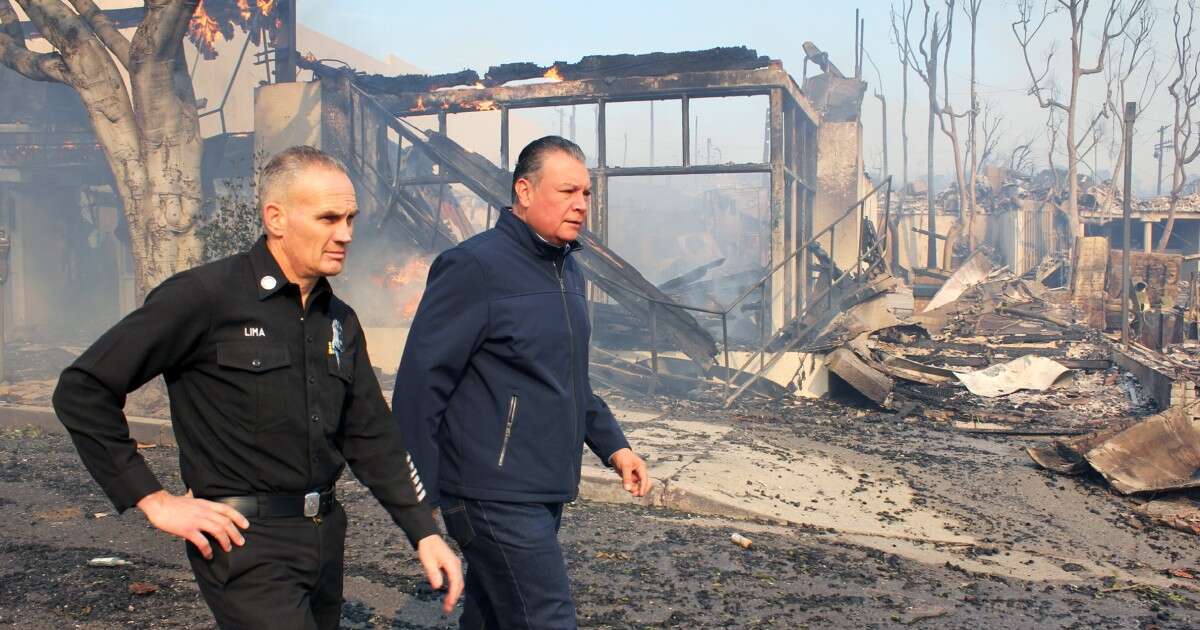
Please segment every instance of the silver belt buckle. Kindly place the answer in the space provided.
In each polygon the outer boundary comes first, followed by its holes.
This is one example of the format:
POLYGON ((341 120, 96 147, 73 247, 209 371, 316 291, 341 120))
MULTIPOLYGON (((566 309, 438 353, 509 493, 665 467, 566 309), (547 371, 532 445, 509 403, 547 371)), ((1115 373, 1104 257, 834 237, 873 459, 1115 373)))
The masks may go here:
POLYGON ((320 492, 311 492, 304 495, 303 516, 310 518, 317 516, 319 512, 320 502, 320 492))

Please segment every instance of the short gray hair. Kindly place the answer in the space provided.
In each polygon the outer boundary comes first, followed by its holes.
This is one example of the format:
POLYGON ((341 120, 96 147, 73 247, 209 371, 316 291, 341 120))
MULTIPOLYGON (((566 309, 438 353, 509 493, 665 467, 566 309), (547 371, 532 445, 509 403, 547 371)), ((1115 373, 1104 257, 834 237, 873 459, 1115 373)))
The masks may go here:
POLYGON ((546 156, 554 152, 562 152, 574 158, 582 163, 586 163, 585 154, 577 144, 560 136, 550 135, 535 140, 522 149, 513 173, 512 188, 512 200, 515 205, 517 198, 515 187, 518 180, 523 178, 531 180, 535 183, 546 156))
POLYGON ((349 176, 349 172, 344 163, 335 157, 317 148, 307 145, 298 145, 287 148, 273 156, 259 174, 258 187, 258 207, 261 212, 270 196, 278 190, 284 189, 293 182, 298 174, 308 168, 319 167, 343 173, 349 176))

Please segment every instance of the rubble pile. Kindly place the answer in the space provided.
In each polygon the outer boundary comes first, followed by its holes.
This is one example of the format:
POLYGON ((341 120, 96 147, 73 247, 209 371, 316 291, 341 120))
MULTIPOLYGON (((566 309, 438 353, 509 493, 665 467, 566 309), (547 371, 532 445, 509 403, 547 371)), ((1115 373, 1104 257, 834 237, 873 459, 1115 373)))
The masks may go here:
POLYGON ((947 422, 963 430, 1017 434, 1067 435, 1085 433, 1114 417, 1146 415, 1154 410, 1154 402, 1133 375, 1112 366, 1110 340, 1100 331, 1075 323, 1077 313, 1066 291, 1014 276, 1008 269, 994 267, 982 251, 961 266, 924 305, 904 287, 858 304, 836 319, 808 350, 826 351, 830 372, 861 394, 902 417, 917 417, 947 422))

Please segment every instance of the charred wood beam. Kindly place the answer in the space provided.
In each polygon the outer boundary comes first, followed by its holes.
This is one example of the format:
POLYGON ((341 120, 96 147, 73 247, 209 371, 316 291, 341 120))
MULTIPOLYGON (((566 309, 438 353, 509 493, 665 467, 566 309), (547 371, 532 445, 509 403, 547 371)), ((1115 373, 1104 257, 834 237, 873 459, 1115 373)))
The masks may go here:
MULTIPOLYGON (((931 235, 931 233, 927 230, 913 226, 910 228, 913 232, 927 236, 931 235)), ((944 241, 947 237, 945 235, 937 234, 932 234, 935 239, 944 241)))
POLYGON ((810 41, 806 41, 802 45, 806 55, 806 60, 814 62, 821 70, 834 76, 843 79, 847 78, 829 58, 828 53, 821 50, 814 44, 810 41))
MULTIPOLYGON (((404 92, 372 92, 382 106, 395 116, 424 115, 445 111, 452 113, 508 108, 556 106, 594 104, 601 98, 611 102, 690 96, 694 97, 756 95, 767 95, 772 88, 781 88, 815 126, 822 121, 818 110, 781 66, 772 63, 769 67, 750 70, 726 70, 695 72, 644 77, 614 77, 483 88, 445 89, 418 93, 404 92)), ((300 59, 299 65, 321 76, 348 75, 347 69, 328 66, 316 61, 300 59)), ((353 81, 359 85, 364 79, 360 76, 354 76, 353 81)))
POLYGON ((509 81, 544 77, 552 74, 566 80, 636 76, 650 76, 702 71, 746 69, 754 69, 767 66, 771 61, 768 57, 758 55, 755 50, 744 47, 720 47, 706 50, 669 53, 598 55, 584 56, 579 63, 556 62, 550 66, 543 67, 529 62, 510 63, 490 67, 483 82, 489 86, 501 85, 509 81))
POLYGON ((669 280, 659 285, 658 288, 663 291, 668 291, 700 280, 711 270, 720 266, 727 260, 723 257, 699 266, 675 278, 669 280))
POLYGON ((438 217, 436 208, 416 188, 396 188, 395 193, 397 202, 405 209, 409 211, 412 225, 419 225, 423 236, 422 246, 432 251, 440 252, 456 244, 455 240, 448 234, 438 217))
POLYGON ((464 70, 459 72, 434 75, 416 74, 409 74, 390 77, 376 74, 356 76, 355 82, 366 91, 373 94, 384 93, 430 92, 438 89, 459 86, 482 86, 479 75, 473 70, 464 70))
POLYGON ((442 175, 424 175, 420 176, 412 176, 402 177, 396 180, 396 186, 413 186, 436 185, 461 183, 456 179, 442 175))

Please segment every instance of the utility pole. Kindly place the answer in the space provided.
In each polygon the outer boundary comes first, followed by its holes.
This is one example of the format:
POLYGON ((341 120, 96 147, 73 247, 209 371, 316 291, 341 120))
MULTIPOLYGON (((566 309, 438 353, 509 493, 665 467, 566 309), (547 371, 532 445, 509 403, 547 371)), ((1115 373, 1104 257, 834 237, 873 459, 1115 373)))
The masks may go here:
POLYGON ((1164 142, 1164 133, 1168 126, 1164 125, 1159 127, 1159 138, 1158 142, 1155 146, 1155 150, 1154 155, 1158 161, 1157 181, 1156 196, 1162 196, 1162 178, 1163 156, 1163 150, 1174 144, 1164 142))
POLYGON ((1121 340, 1123 347, 1127 347, 1129 334, 1130 268, 1129 252, 1130 248, 1131 233, 1132 155, 1132 129, 1136 115, 1136 102, 1127 102, 1125 107, 1124 142, 1125 159, 1124 168, 1123 221, 1122 279, 1121 302, 1121 340))

